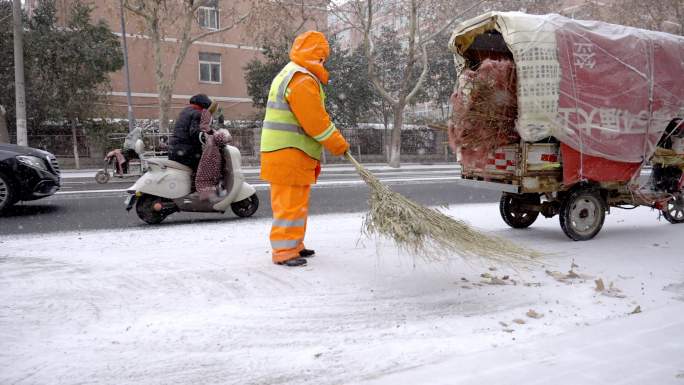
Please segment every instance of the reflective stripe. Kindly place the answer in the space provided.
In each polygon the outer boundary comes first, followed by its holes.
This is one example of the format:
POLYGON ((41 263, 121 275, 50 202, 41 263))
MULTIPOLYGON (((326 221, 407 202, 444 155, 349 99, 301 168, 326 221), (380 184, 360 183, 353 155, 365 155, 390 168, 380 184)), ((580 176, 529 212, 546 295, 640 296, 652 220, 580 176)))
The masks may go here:
POLYGON ((302 69, 307 72, 303 67, 299 68, 297 68, 298 66, 294 68, 289 70, 285 76, 278 89, 278 92, 276 96, 276 100, 279 101, 285 101, 285 93, 288 85, 295 73, 301 71, 302 69))
POLYGON ((332 122, 327 129, 322 133, 319 135, 314 137, 315 140, 321 142, 329 138, 334 132, 336 128, 334 124, 332 122))
POLYGON ((303 134, 304 132, 300 126, 292 124, 287 123, 283 123, 268 121, 263 122, 263 129, 268 129, 280 131, 285 131, 298 133, 303 134))
POLYGON ((301 239, 297 240, 289 240, 271 241, 271 247, 274 249, 289 249, 297 247, 297 246, 304 240, 301 239))
POLYGON ((267 104, 267 108, 271 108, 279 110, 290 111, 290 109, 289 104, 279 101, 268 101, 267 104))
POLYGON ((276 96, 276 100, 285 102, 285 98, 287 90, 287 87, 292 78, 298 72, 306 73, 312 77, 319 85, 321 88, 320 82, 316 76, 311 72, 305 68, 294 63, 291 62, 284 68, 291 67, 288 71, 284 77, 283 81, 280 85, 277 92, 276 96))
POLYGON ((272 225, 272 226, 277 227, 304 227, 306 222, 306 219, 292 220, 274 219, 272 225))

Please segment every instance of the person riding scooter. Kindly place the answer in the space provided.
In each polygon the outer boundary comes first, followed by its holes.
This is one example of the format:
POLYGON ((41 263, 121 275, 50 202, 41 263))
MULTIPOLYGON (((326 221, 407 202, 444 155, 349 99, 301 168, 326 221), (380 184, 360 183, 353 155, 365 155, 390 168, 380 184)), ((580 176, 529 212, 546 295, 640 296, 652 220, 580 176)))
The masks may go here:
MULTIPOLYGON (((144 159, 149 169, 136 183, 127 190, 130 195, 126 202, 126 209, 130 210, 134 207, 139 218, 150 224, 156 224, 161 222, 168 216, 179 211, 224 213, 230 208, 238 217, 248 217, 254 214, 258 208, 259 202, 255 189, 247 183, 241 169, 241 155, 239 150, 233 146, 226 144, 222 146, 207 146, 213 147, 220 152, 221 161, 214 163, 221 165, 220 176, 220 185, 223 192, 215 199, 202 199, 200 193, 192 191, 193 177, 193 170, 189 167, 176 161, 166 159, 152 158, 144 159)), ((220 138, 222 130, 218 130, 215 136, 220 138)), ((138 141, 137 146, 142 146, 142 141, 138 141)), ((202 134, 208 138, 213 137, 202 134)))
POLYGON ((199 134, 202 132, 200 125, 202 118, 203 111, 207 111, 213 102, 204 94, 198 94, 191 97, 189 104, 180 113, 176 122, 173 135, 170 139, 169 155, 168 156, 169 160, 175 161, 191 168, 193 172, 196 172, 198 166, 202 155, 202 145, 199 134))
POLYGON ((135 149, 135 144, 137 140, 142 139, 142 130, 140 127, 136 127, 126 135, 122 149, 115 149, 107 153, 104 160, 109 165, 115 164, 116 173, 121 177, 128 173, 129 164, 130 160, 139 159, 139 156, 135 149))

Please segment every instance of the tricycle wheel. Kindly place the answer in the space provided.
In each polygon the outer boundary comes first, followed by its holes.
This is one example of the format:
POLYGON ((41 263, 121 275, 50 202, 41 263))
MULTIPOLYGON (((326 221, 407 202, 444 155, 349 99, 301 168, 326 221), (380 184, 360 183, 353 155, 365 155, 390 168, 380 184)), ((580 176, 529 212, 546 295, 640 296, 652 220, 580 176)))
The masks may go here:
POLYGON ((538 194, 517 194, 503 193, 500 200, 500 214, 505 223, 514 228, 526 228, 533 224, 539 215, 539 211, 525 206, 540 205, 540 198, 538 194))
POLYGON ((232 203, 231 206, 232 211, 239 217, 249 217, 253 215, 257 211, 259 204, 259 200, 256 193, 251 196, 247 198, 237 202, 232 203))
POLYGON ((147 194, 144 194, 137 198, 136 207, 136 213, 140 219, 149 224, 160 224, 170 213, 163 208, 163 198, 147 194))
POLYGON ((109 173, 105 170, 100 170, 96 172, 95 178, 96 182, 100 184, 104 184, 108 182, 110 178, 110 177, 109 173))
POLYGON ((684 223, 684 194, 680 193, 674 196, 674 198, 667 202, 665 208, 663 208, 662 213, 666 220, 673 224, 677 224, 684 223))
POLYGON ((589 188, 580 188, 569 193, 562 202, 559 216, 561 228, 568 237, 576 241, 582 241, 592 239, 601 229, 605 219, 606 205, 603 199, 597 190, 589 188))

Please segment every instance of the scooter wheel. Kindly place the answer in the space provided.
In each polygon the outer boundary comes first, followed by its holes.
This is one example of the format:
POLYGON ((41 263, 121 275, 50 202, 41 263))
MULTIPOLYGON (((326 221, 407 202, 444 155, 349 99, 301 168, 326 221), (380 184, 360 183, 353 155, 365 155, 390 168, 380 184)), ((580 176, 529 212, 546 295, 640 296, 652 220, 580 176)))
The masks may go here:
POLYGON ((100 184, 104 184, 108 182, 110 178, 110 177, 109 173, 103 170, 100 170, 96 173, 95 178, 96 182, 100 184))
POLYGON ((259 200, 256 194, 253 195, 245 199, 231 204, 231 209, 237 216, 242 217, 249 217, 253 215, 257 211, 259 204, 259 200))
POLYGON ((136 203, 136 213, 141 220, 149 224, 159 224, 166 218, 168 214, 164 212, 164 210, 155 210, 155 204, 162 202, 162 198, 152 195, 144 194, 139 197, 136 203))

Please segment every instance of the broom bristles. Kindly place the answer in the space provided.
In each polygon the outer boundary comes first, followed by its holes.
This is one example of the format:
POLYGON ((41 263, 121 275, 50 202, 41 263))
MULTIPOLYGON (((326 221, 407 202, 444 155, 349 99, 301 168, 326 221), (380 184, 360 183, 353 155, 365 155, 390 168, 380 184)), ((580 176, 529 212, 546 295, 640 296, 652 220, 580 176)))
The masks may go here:
POLYGON ((462 221, 450 217, 439 211, 422 206, 391 190, 365 169, 351 154, 345 153, 346 157, 355 167, 360 176, 370 188, 371 194, 369 201, 370 209, 364 219, 363 232, 366 236, 379 235, 392 239, 399 248, 428 261, 444 261, 454 254, 458 254, 466 260, 484 259, 494 263, 520 266, 538 264, 536 258, 540 257, 540 253, 518 245, 506 239, 482 233, 462 221))

